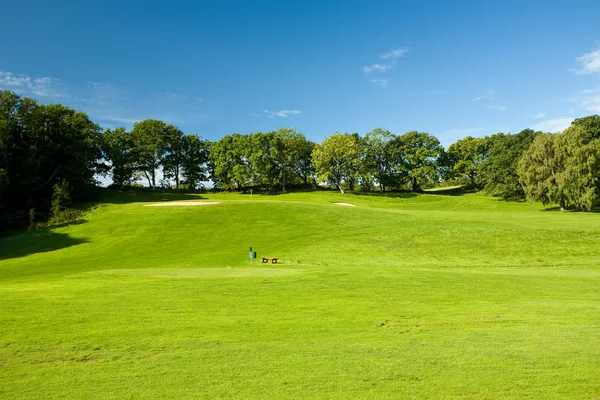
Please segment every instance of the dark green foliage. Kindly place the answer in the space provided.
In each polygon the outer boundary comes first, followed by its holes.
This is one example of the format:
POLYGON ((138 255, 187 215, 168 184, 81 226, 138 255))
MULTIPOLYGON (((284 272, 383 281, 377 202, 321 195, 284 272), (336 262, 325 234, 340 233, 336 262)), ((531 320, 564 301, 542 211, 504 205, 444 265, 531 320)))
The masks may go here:
POLYGON ((529 147, 533 141, 536 135, 540 133, 530 129, 526 129, 517 134, 507 134, 499 133, 486 138, 486 145, 489 149, 488 154, 484 161, 480 163, 477 172, 480 185, 491 195, 500 197, 507 200, 521 200, 525 198, 525 194, 521 185, 517 171, 518 163, 524 153, 529 147))
POLYGON ((444 154, 447 162, 443 163, 449 168, 445 175, 448 177, 462 177, 467 178, 471 187, 478 187, 477 175, 479 167, 487 157, 488 151, 489 140, 467 136, 463 139, 461 139, 449 146, 447 153, 444 154))
POLYGON ((438 159, 444 150, 437 138, 427 133, 412 131, 395 138, 393 142, 392 159, 398 170, 396 177, 396 185, 401 184, 406 179, 409 183, 412 191, 419 191, 424 187, 430 187, 439 181, 438 159))
POLYGON ((187 188, 187 189, 192 190, 198 189, 203 181, 207 181, 209 178, 208 165, 208 159, 210 143, 208 141, 200 139, 197 135, 187 135, 183 137, 182 150, 182 154, 181 173, 187 188))
POLYGON ((141 173, 143 173, 147 180, 150 187, 156 188, 156 173, 161 164, 165 151, 166 141, 171 129, 165 122, 159 120, 147 119, 147 120, 136 122, 131 132, 131 136, 137 155, 137 167, 141 173))
POLYGON ((245 187, 255 187, 271 190, 278 188, 285 190, 286 186, 302 184, 307 185, 314 175, 314 169, 311 163, 311 154, 315 144, 310 142, 301 134, 290 128, 286 128, 264 133, 258 132, 246 135, 237 134, 227 135, 218 141, 211 144, 209 156, 210 164, 209 168, 214 182, 217 187, 229 189, 241 189, 245 187))
POLYGON ((27 211, 33 208, 42 212, 49 211, 54 184, 63 180, 68 181, 72 189, 73 200, 78 200, 86 193, 89 186, 95 183, 94 174, 103 171, 100 162, 102 156, 100 144, 101 129, 89 119, 87 115, 58 104, 43 105, 30 98, 22 98, 14 93, 0 90, 0 213, 7 214, 1 219, 4 223, 0 230, 11 229, 19 226, 26 226, 28 222, 27 211))
POLYGON ((119 128, 114 130, 107 129, 102 136, 102 148, 104 157, 110 164, 110 169, 112 174, 113 184, 117 186, 128 186, 135 180, 139 156, 130 133, 123 128, 119 128))

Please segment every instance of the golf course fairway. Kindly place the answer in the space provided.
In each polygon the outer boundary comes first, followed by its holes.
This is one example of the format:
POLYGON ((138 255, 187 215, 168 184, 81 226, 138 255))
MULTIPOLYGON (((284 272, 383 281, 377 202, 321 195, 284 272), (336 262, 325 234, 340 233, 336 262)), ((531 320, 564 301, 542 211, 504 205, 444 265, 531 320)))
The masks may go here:
POLYGON ((191 194, 105 191, 102 202, 77 222, 0 238, 0 399, 218 399, 460 399, 599 399, 600 392, 600 213, 562 212, 535 204, 507 202, 480 194, 458 194, 454 192, 367 194, 320 192, 277 195, 191 194), (181 201, 183 206, 145 207, 167 201, 181 201), (277 265, 263 265, 261 257, 278 257, 277 265), (259 257, 250 265, 248 254, 250 245, 259 257), (211 202, 201 207, 184 206, 193 201, 211 202))

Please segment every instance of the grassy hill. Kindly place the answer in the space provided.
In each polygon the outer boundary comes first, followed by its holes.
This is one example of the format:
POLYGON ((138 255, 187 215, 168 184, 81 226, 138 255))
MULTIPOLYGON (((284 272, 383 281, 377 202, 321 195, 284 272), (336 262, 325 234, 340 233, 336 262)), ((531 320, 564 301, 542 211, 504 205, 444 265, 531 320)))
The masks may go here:
POLYGON ((504 202, 484 195, 441 192, 426 194, 373 194, 301 193, 273 196, 218 194, 106 193, 104 203, 90 212, 82 222, 0 239, 0 398, 115 398, 303 398, 326 399, 367 398, 594 398, 600 395, 600 320, 600 214, 547 211, 538 205, 504 202), (195 200, 219 202, 210 206, 145 207, 151 203, 172 200, 195 200), (279 257, 279 265, 248 264, 249 245, 261 256, 279 257), (352 203, 355 207, 339 206, 334 202, 352 203))

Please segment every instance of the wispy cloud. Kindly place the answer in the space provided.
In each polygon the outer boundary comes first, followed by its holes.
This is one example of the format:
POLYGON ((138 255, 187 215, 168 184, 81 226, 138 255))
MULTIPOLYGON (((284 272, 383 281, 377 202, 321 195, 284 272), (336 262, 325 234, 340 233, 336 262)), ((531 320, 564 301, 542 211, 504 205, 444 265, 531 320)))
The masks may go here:
POLYGON ((168 101, 183 101, 188 100, 188 97, 184 95, 177 94, 169 92, 165 92, 164 94, 166 97, 168 101))
POLYGON ((578 69, 574 71, 578 74, 585 74, 600 73, 600 48, 596 48, 590 52, 583 55, 575 59, 582 66, 578 69))
POLYGON ((36 78, 23 74, 16 74, 9 72, 0 71, 0 88, 14 91, 21 94, 30 94, 42 97, 68 97, 68 94, 65 88, 61 87, 61 83, 58 79, 47 77, 40 77, 36 78))
POLYGON ((195 125, 210 118, 210 104, 195 96, 170 92, 135 91, 129 88, 111 83, 90 80, 82 82, 64 82, 55 78, 44 76, 36 76, 0 71, 0 88, 14 91, 21 95, 35 98, 43 102, 58 101, 68 106, 86 112, 92 119, 97 121, 104 127, 113 127, 117 124, 130 125, 145 118, 154 118, 178 125, 195 125))
POLYGON ((566 117, 561 117, 559 118, 549 119, 540 122, 532 126, 532 129, 539 131, 555 133, 556 132, 560 132, 569 127, 574 118, 566 117))
POLYGON ((477 102, 481 103, 484 107, 495 110, 502 111, 506 111, 509 107, 506 105, 500 105, 495 103, 494 100, 496 100, 495 91, 491 90, 487 90, 485 93, 472 99, 472 102, 477 102))
POLYGON ((494 97, 495 92, 491 90, 489 90, 485 92, 485 94, 478 96, 472 99, 473 102, 487 101, 491 101, 495 99, 495 95, 494 97))
POLYGON ((101 121, 118 122, 118 123, 133 124, 136 122, 143 120, 143 118, 124 118, 120 117, 104 116, 97 116, 95 118, 101 121))
POLYGON ((388 80, 379 78, 373 78, 372 77, 371 82, 381 87, 387 87, 388 83, 388 80))
POLYGON ((393 66, 389 64, 374 64, 372 65, 363 67, 363 71, 367 73, 374 71, 379 71, 384 72, 389 70, 393 68, 393 66))
POLYGON ((401 49, 394 49, 388 52, 381 55, 380 56, 381 59, 388 60, 395 60, 404 55, 408 52, 408 48, 403 48, 401 49))
POLYGON ((570 99, 571 102, 576 104, 580 108, 597 113, 600 112, 600 89, 591 89, 582 91, 579 95, 575 96, 570 99))
POLYGON ((508 106, 504 105, 486 104, 485 107, 491 109, 501 111, 506 111, 508 108, 508 106))
POLYGON ((284 110, 273 112, 269 111, 265 109, 264 111, 267 115, 269 118, 280 117, 286 118, 290 115, 296 115, 301 114, 301 111, 297 110, 284 110))
POLYGON ((545 118, 546 116, 545 112, 540 112, 535 116, 532 118, 536 119, 545 118))

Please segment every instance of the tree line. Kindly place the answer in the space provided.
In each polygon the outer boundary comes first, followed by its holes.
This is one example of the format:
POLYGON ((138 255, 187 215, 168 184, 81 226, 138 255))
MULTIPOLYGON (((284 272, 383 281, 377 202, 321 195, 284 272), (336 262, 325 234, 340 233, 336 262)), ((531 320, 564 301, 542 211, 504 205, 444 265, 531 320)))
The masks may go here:
POLYGON ((26 225, 33 219, 59 213, 69 208, 70 204, 90 197, 98 176, 111 176, 114 187, 128 187, 144 180, 149 188, 170 187, 175 190, 197 190, 210 181, 215 188, 231 190, 258 189, 268 191, 283 191, 324 186, 334 188, 343 193, 348 190, 377 191, 411 190, 418 191, 440 185, 460 185, 511 200, 540 201, 544 204, 557 204, 566 209, 586 210, 593 207, 599 194, 600 158, 600 117, 595 115, 574 120, 571 126, 561 133, 544 133, 527 129, 515 134, 499 133, 481 138, 464 137, 445 149, 436 137, 424 132, 413 131, 398 135, 384 129, 376 129, 362 136, 357 133, 336 133, 315 144, 293 128, 247 134, 234 133, 212 142, 191 134, 184 134, 177 126, 153 119, 136 122, 130 132, 124 128, 103 130, 84 113, 59 104, 46 105, 8 91, 0 91, 0 230, 26 225))

